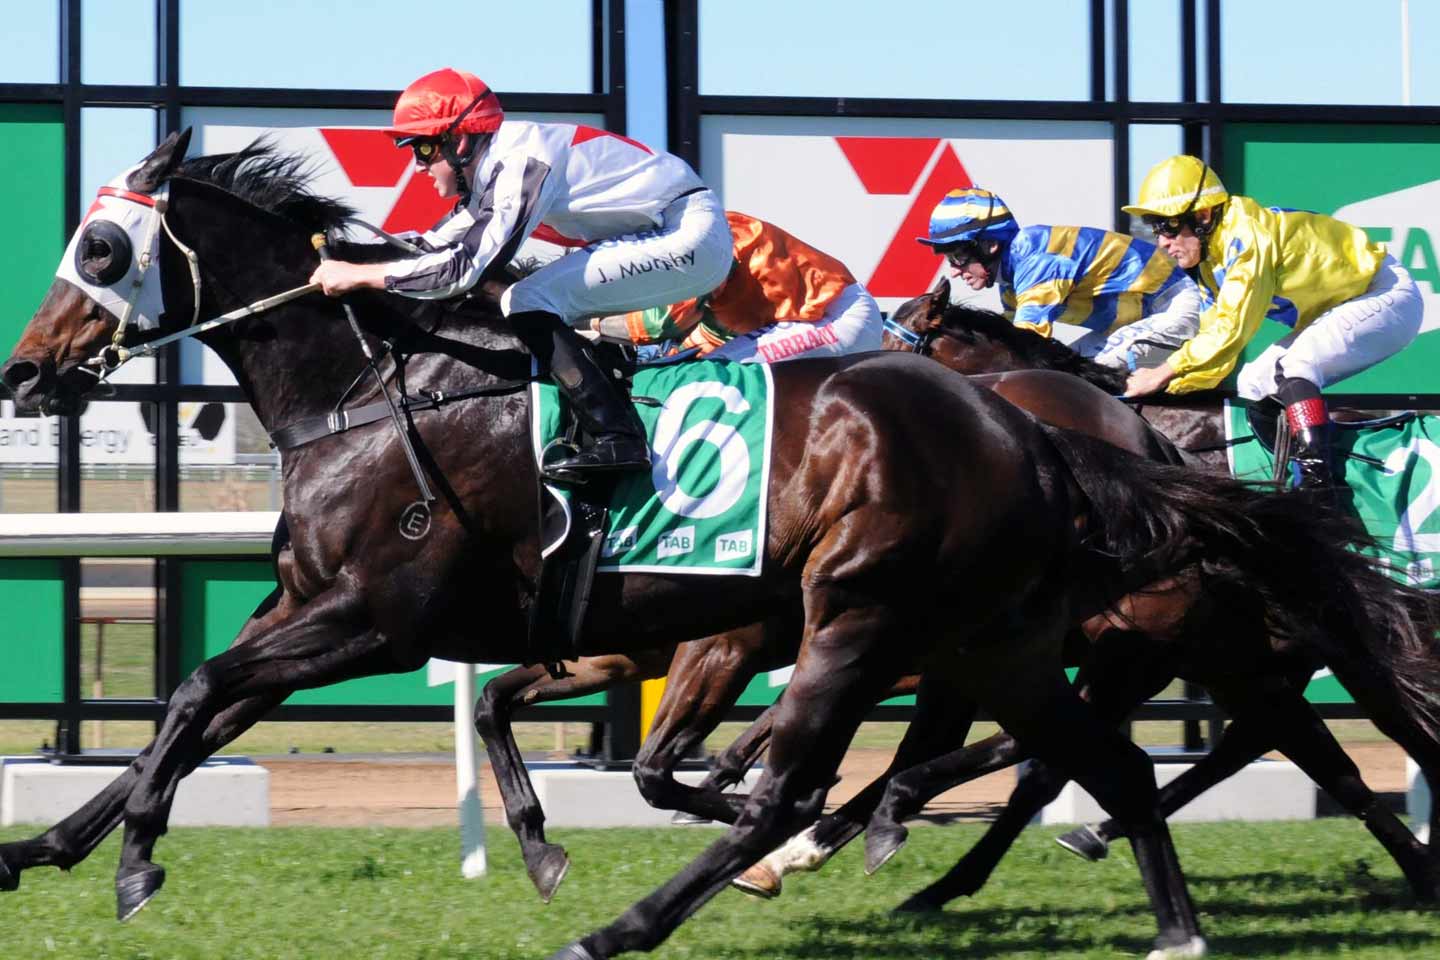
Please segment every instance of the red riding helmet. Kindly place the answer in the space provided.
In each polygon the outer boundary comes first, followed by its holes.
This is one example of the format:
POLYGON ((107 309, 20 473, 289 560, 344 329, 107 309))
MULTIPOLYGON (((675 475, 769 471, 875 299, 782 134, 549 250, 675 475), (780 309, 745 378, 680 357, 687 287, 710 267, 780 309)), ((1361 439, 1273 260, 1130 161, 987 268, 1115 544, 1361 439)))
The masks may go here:
POLYGON ((464 133, 475 134, 493 132, 502 124, 504 113, 498 99, 485 83, 473 74, 448 67, 425 75, 410 84, 401 94, 394 109, 392 126, 385 131, 402 143, 414 137, 435 137, 464 133))

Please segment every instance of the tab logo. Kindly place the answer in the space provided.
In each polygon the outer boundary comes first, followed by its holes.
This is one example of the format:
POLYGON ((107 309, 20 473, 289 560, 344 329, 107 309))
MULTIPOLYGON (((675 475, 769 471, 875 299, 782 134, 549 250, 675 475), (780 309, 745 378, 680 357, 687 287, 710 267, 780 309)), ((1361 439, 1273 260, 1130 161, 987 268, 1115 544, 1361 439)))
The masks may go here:
POLYGON ((616 556, 632 550, 636 547, 638 526, 632 526, 616 530, 607 535, 602 550, 602 556, 607 558, 616 556))
POLYGON ((694 550, 696 526, 692 525, 660 534, 658 539, 657 554, 660 559, 691 554, 694 550))
POLYGON ((715 558, 716 562, 747 558, 751 556, 753 548, 753 531, 749 529, 717 535, 715 547, 715 558))

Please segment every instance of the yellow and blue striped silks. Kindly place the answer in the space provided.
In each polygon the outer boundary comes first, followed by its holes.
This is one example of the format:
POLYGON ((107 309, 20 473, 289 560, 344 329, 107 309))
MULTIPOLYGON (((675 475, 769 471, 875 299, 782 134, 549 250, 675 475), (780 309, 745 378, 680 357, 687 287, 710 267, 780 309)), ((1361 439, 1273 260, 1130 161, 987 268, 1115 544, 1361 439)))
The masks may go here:
POLYGON ((1020 230, 1002 257, 1000 273, 1001 298, 1007 312, 1012 312, 1014 321, 1049 337, 1054 321, 1079 325, 1096 332, 1109 332, 1146 316, 1154 297, 1184 279, 1184 272, 1154 245, 1124 234, 1088 227, 1033 225, 1020 230))

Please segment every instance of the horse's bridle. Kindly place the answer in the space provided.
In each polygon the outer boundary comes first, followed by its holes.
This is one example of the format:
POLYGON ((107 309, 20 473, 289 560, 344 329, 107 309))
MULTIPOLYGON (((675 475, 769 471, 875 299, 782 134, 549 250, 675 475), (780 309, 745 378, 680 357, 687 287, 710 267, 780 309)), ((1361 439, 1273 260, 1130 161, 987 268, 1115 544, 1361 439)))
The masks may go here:
POLYGON ((910 351, 921 356, 929 356, 933 348, 934 340, 943 332, 938 328, 933 328, 923 333, 917 333, 906 328, 890 318, 885 318, 883 322, 883 330, 906 344, 910 351))
POLYGON ((201 278, 198 255, 176 237, 167 219, 169 184, 161 184, 153 196, 105 188, 100 193, 150 207, 143 249, 137 253, 138 270, 110 343, 95 356, 85 360, 83 366, 101 382, 130 359, 156 355, 161 347, 252 315, 263 312, 320 289, 319 284, 306 284, 251 303, 200 323, 201 278), (124 340, 148 271, 159 259, 159 232, 162 228, 176 248, 185 256, 192 284, 193 308, 191 323, 181 331, 128 347, 124 340))

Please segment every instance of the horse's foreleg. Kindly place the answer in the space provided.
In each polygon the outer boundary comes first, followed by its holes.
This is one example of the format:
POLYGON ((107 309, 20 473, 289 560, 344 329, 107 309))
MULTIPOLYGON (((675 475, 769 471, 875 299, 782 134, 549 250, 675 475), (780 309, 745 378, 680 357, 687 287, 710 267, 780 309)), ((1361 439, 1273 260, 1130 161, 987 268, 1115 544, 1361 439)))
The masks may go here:
POLYGON ((895 627, 887 612, 852 601, 812 633, 776 713, 769 760, 736 825, 666 884, 625 912, 617 921, 552 954, 552 960, 601 960, 629 951, 650 951, 664 940, 676 927, 728 884, 729 880, 819 813, 834 773, 857 726, 893 678, 886 663, 894 663, 881 642, 895 627))
POLYGON ((660 809, 675 809, 695 819, 734 823, 747 798, 743 795, 726 793, 707 782, 694 787, 678 782, 673 776, 680 763, 718 726, 755 674, 768 649, 781 645, 792 650, 798 645, 799 625, 787 626, 779 617, 681 645, 671 664, 665 689, 649 732, 635 760, 633 771, 639 790, 649 804, 660 809))
POLYGON ((547 843, 544 833, 544 815, 513 734, 512 717, 515 708, 599 692, 625 682, 635 682, 663 675, 674 651, 672 647, 633 658, 620 656, 587 657, 565 663, 567 676, 555 680, 542 665, 518 667, 496 677, 485 685, 475 707, 475 726, 484 744, 506 811, 507 821, 519 840, 527 872, 543 901, 549 903, 568 869, 569 861, 563 846, 547 843))
POLYGON ((771 735, 776 704, 771 704, 736 739, 714 758, 709 772, 697 789, 723 791, 742 782, 746 773, 755 765, 768 747, 771 735))
POLYGON ((164 870, 150 860, 155 844, 165 831, 179 778, 202 758, 204 732, 221 711, 241 701, 411 667, 395 662, 390 639, 365 621, 363 603, 355 592, 337 588, 270 624, 200 666, 179 685, 169 701, 165 719, 124 805, 125 833, 116 881, 118 915, 123 921, 143 907, 164 883, 164 870))
MULTIPOLYGON (((733 885, 745 892, 768 899, 780 895, 783 877, 794 872, 819 870, 841 848, 860 835, 894 777, 963 741, 977 712, 971 699, 951 685, 944 671, 934 673, 927 679, 917 676, 906 677, 883 695, 882 699, 918 692, 917 711, 887 769, 842 806, 789 840, 736 878, 733 885)), ((906 831, 902 828, 867 838, 867 873, 871 873, 897 852, 905 843, 906 831)))
POLYGON ((1159 929, 1152 957, 1202 956, 1204 943, 1168 828, 1158 810, 1153 765, 1149 757, 1104 720, 1095 709, 1081 701, 1056 668, 1054 675, 1032 674, 1033 684, 1027 686, 1021 678, 992 707, 997 721, 1037 755, 1056 776, 1077 780, 1110 814, 1125 825, 1159 929))
MULTIPOLYGON (((1248 723, 1231 723, 1225 729, 1218 744, 1186 771, 1159 790, 1158 801, 1161 816, 1168 817, 1217 784, 1234 775, 1276 745, 1263 728, 1248 723)), ((1108 854, 1109 843, 1126 837, 1124 827, 1113 818, 1096 825, 1086 825, 1056 838, 1060 845, 1091 861, 1102 859, 1108 854)))
MULTIPOLYGON (((83 806, 36 838, 0 844, 0 891, 18 888, 20 871, 34 867, 53 866, 66 871, 84 860, 123 820, 124 806, 150 752, 148 745, 125 770, 83 806)), ((283 694, 278 696, 254 697, 236 704, 216 717, 205 733, 201 758, 187 765, 186 773, 238 736, 285 698, 283 694)))

